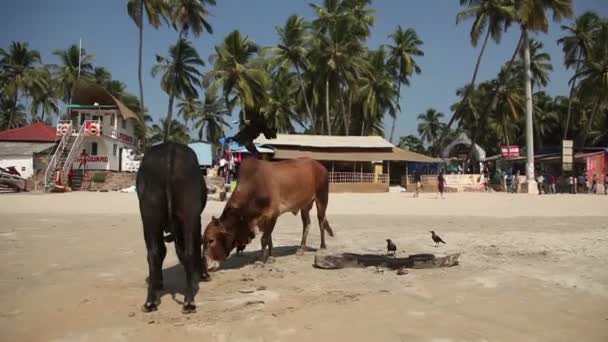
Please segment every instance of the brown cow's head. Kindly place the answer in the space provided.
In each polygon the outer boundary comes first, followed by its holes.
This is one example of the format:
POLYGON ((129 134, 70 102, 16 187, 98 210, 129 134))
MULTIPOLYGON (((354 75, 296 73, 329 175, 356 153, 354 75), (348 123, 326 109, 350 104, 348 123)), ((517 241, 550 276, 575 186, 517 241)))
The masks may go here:
POLYGON ((204 256, 207 262, 207 267, 209 271, 214 271, 218 269, 221 261, 225 260, 233 249, 238 246, 242 247, 248 244, 255 236, 244 218, 233 212, 218 219, 214 217, 207 226, 202 237, 204 256))

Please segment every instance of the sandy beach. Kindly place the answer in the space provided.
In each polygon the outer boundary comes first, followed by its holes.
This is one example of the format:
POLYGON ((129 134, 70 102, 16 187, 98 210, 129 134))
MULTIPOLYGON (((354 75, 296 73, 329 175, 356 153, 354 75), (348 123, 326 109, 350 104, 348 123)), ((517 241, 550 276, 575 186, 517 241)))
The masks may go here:
MULTIPOLYGON (((198 312, 187 316, 180 313, 185 277, 171 244, 164 265, 165 289, 158 312, 144 314, 139 309, 145 298, 147 263, 136 194, 115 193, 72 193, 64 194, 20 194, 0 196, 0 341, 409 341, 608 341, 608 196, 580 195, 535 196, 498 194, 447 194, 445 200, 435 199, 435 194, 423 194, 418 200, 406 193, 366 194, 331 194, 327 214, 337 236, 326 240, 330 251, 384 253, 386 237, 395 240, 400 256, 417 253, 462 253, 459 267, 411 271, 407 275, 364 269, 321 270, 313 268, 314 250, 300 257, 294 254, 302 232, 300 218, 287 213, 279 219, 274 235, 276 261, 263 265, 253 263, 259 249, 259 238, 248 246, 243 257, 232 256, 209 283, 201 283, 197 298, 198 312), (436 230, 448 243, 434 249, 428 230, 436 230)), ((210 200, 203 214, 203 225, 222 210, 224 203, 210 200)), ((309 246, 318 247, 319 235, 315 220, 309 235, 309 246)))

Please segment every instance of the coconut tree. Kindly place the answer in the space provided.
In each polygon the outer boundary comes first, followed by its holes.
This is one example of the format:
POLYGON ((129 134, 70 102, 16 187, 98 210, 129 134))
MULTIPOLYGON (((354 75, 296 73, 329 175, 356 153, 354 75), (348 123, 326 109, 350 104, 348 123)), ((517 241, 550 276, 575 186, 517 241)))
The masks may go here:
POLYGON ((213 30, 211 24, 207 21, 210 14, 209 13, 207 7, 216 5, 216 0, 170 0, 170 4, 169 15, 173 28, 179 32, 180 39, 190 31, 195 37, 199 37, 205 31, 212 34, 213 30))
MULTIPOLYGON (((559 21, 564 18, 572 15, 572 0, 516 0, 516 6, 518 13, 518 20, 522 30, 521 38, 523 51, 525 84, 526 107, 526 124, 527 178, 529 182, 534 179, 534 153, 533 130, 532 82, 531 77, 530 48, 529 40, 528 36, 529 32, 542 32, 546 33, 548 30, 548 23, 547 12, 552 11, 554 21, 559 21)), ((519 50, 519 45, 516 50, 519 50)))
POLYGON ((229 110, 232 110, 238 101, 241 108, 242 117, 245 122, 248 120, 247 111, 250 108, 254 108, 258 107, 265 101, 266 95, 264 84, 268 78, 265 70, 252 65, 253 60, 261 49, 251 40, 247 37, 242 35, 237 29, 226 37, 221 45, 215 47, 215 54, 211 56, 210 60, 213 65, 213 69, 205 75, 205 86, 211 85, 216 88, 221 89, 229 110))
POLYGON ((12 128, 16 123, 12 120, 19 120, 21 111, 18 109, 20 95, 26 92, 36 83, 40 81, 39 76, 35 71, 36 66, 41 62, 40 55, 38 51, 30 49, 28 43, 24 42, 17 42, 13 41, 8 49, 0 49, 0 72, 3 76, 2 94, 9 99, 3 98, 3 107, 4 115, 7 120, 4 126, 12 128), (9 104, 13 106, 12 109, 6 109, 9 104), (7 110, 12 112, 12 114, 7 114, 7 110))
POLYGON ((475 66, 471 81, 465 91, 463 96, 463 100, 458 107, 456 107, 453 115, 448 124, 448 129, 458 116, 460 111, 465 104, 469 95, 469 91, 474 88, 480 65, 490 36, 495 43, 500 43, 503 31, 507 29, 515 18, 516 14, 513 4, 513 0, 460 0, 460 6, 469 6, 457 14, 456 21, 456 25, 470 18, 474 18, 470 33, 471 43, 473 47, 477 47, 479 41, 485 30, 485 35, 483 41, 475 66))
POLYGON ((544 92, 538 92, 534 94, 534 130, 535 138, 538 142, 537 146, 538 146, 537 150, 542 150, 544 144, 549 140, 554 144, 559 145, 559 140, 552 139, 557 132, 558 122, 558 115, 555 104, 552 98, 544 92))
MULTIPOLYGON (((564 63, 567 69, 574 67, 576 75, 582 63, 587 57, 594 44, 593 36, 600 24, 600 18, 595 12, 586 12, 576 18, 572 25, 561 25, 562 30, 566 32, 566 35, 558 40, 557 43, 563 45, 564 59, 564 63)), ((571 115, 572 105, 577 79, 574 77, 570 83, 570 90, 569 101, 566 120, 563 135, 563 140, 567 139, 568 131, 571 115)))
POLYGON ((423 143, 424 142, 414 135, 409 135, 401 137, 400 138, 398 146, 403 149, 408 150, 419 153, 424 153, 425 151, 423 143))
POLYGON ((398 109, 398 94, 393 82, 393 78, 387 65, 388 54, 381 47, 379 50, 368 52, 367 57, 369 64, 369 68, 360 79, 359 83, 359 95, 362 105, 361 135, 371 134, 370 129, 374 126, 374 122, 381 122, 386 112, 394 117, 398 109))
POLYGON ((26 125, 27 123, 25 108, 21 103, 15 103, 13 98, 8 97, 0 95, 0 131, 10 129, 17 128, 26 125))
POLYGON ((112 76, 110 72, 104 67, 95 67, 93 71, 93 78, 95 83, 101 86, 105 86, 104 85, 112 80, 112 76))
POLYGON ((588 53, 587 57, 580 66, 579 72, 575 74, 572 80, 577 79, 581 79, 576 91, 582 96, 584 95, 592 99, 594 104, 588 119, 586 129, 581 133, 580 143, 581 147, 585 143, 586 137, 591 130, 597 113, 603 106, 608 104, 608 20, 602 22, 593 37, 595 44, 593 48, 588 53))
POLYGON ((311 123, 311 127, 314 132, 314 119, 306 92, 304 79, 302 73, 308 70, 309 66, 309 62, 307 56, 309 54, 308 33, 309 24, 302 17, 295 15, 291 15, 287 20, 284 26, 276 28, 279 38, 278 51, 274 62, 281 67, 294 66, 299 83, 300 93, 303 99, 308 117, 311 123))
POLYGON ((156 57, 157 64, 152 67, 152 76, 161 75, 161 88, 169 97, 169 103, 165 122, 169 126, 163 131, 166 135, 164 141, 168 141, 168 135, 171 131, 171 126, 174 122, 172 117, 174 100, 177 97, 198 97, 198 92, 197 88, 201 86, 201 82, 202 74, 199 69, 205 64, 194 47, 188 40, 182 38, 174 45, 170 46, 169 51, 169 55, 165 57, 158 55, 156 57))
POLYGON ((160 119, 159 124, 155 124, 148 130, 149 136, 147 140, 152 144, 170 141, 179 143, 186 144, 190 142, 190 137, 186 126, 180 122, 175 120, 169 125, 166 119, 160 119))
POLYGON ((32 119, 38 119, 43 122, 45 122, 45 113, 54 114, 59 114, 59 105, 58 107, 59 96, 56 83, 48 69, 44 68, 38 68, 36 71, 37 77, 40 81, 35 83, 35 84, 30 91, 32 97, 31 110, 32 119), (39 112, 41 113, 40 117, 36 116, 39 112))
POLYGON ((423 141, 425 141, 431 145, 434 145, 436 139, 437 139, 442 127, 441 128, 442 124, 440 120, 444 117, 444 113, 438 112, 434 108, 430 108, 424 113, 418 114, 418 131, 423 141))
POLYGON ((268 98, 262 110, 267 118, 271 121, 270 126, 274 127, 278 133, 295 133, 294 122, 297 122, 301 127, 305 127, 300 117, 295 110, 297 104, 296 97, 298 90, 295 74, 290 72, 285 69, 280 68, 273 77, 273 81, 270 87, 268 98))
POLYGON ((230 127, 229 123, 226 122, 224 118, 230 114, 223 99, 217 95, 217 90, 213 88, 206 89, 206 91, 204 103, 200 109, 193 118, 194 128, 198 129, 198 136, 199 140, 203 140, 203 134, 205 131, 207 140, 217 144, 224 133, 223 127, 230 127))
MULTIPOLYGON (((413 73, 420 74, 421 69, 414 59, 414 56, 423 56, 424 52, 419 48, 423 45, 423 41, 418 36, 415 30, 410 28, 405 30, 399 25, 397 30, 388 36, 394 44, 388 45, 390 57, 389 64, 393 66, 392 71, 395 78, 395 82, 397 86, 397 103, 400 102, 401 84, 409 85, 409 78, 413 73)), ((389 141, 393 141, 394 132, 396 124, 397 116, 394 116, 391 126, 391 131, 389 141)))
POLYGON ((196 116, 202 109, 202 102, 198 99, 193 97, 189 97, 181 100, 177 106, 178 110, 178 115, 184 119, 185 126, 188 127, 188 121, 193 120, 196 116))
POLYGON ((79 48, 77 45, 72 45, 64 50, 56 50, 52 53, 59 58, 60 62, 61 63, 50 66, 55 78, 58 82, 59 87, 64 103, 71 104, 72 94, 73 89, 78 79, 87 79, 91 80, 94 72, 93 64, 94 56, 90 54, 84 49, 79 48))
MULTIPOLYGON (((551 62, 551 58, 549 54, 542 51, 544 44, 541 42, 531 38, 529 39, 530 51, 530 61, 531 83, 532 91, 535 86, 540 87, 546 87, 549 80, 549 75, 553 68, 551 62)), ((523 76, 523 58, 524 58, 522 49, 520 53, 521 62, 516 64, 516 68, 521 68, 519 74, 523 76)))

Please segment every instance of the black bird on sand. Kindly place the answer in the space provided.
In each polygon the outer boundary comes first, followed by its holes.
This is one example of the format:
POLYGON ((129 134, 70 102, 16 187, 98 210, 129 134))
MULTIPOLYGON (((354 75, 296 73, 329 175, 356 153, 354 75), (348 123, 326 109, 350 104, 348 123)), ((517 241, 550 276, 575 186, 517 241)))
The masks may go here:
POLYGON ((391 239, 386 239, 387 245, 387 255, 391 255, 391 253, 394 257, 397 249, 397 246, 393 243, 391 239))
POLYGON ((433 231, 430 231, 432 234, 432 238, 435 243, 435 247, 436 247, 440 244, 439 243, 447 244, 433 231))

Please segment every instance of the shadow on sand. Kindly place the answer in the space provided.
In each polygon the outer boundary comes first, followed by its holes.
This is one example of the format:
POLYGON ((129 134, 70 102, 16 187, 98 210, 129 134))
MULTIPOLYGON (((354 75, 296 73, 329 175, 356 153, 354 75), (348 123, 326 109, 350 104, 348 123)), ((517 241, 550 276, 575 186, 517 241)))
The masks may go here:
MULTIPOLYGON (((186 274, 182 265, 179 262, 163 269, 163 290, 158 292, 160 299, 169 293, 174 302, 183 305, 183 301, 176 298, 178 294, 183 298, 186 286, 186 274)), ((234 253, 221 264, 220 270, 226 270, 239 269, 247 265, 255 263, 259 257, 260 251, 255 249, 255 251, 243 252, 243 254, 238 256, 234 253)), ((284 246, 274 247, 272 251, 274 258, 278 258, 295 255, 300 245, 293 246, 284 246)), ((308 252, 316 252, 317 249, 309 247, 305 250, 308 252)), ((195 291, 195 296, 198 292, 198 287, 195 291)), ((213 273, 210 273, 211 278, 213 278, 213 273)), ((146 276, 146 282, 149 280, 146 276)))

